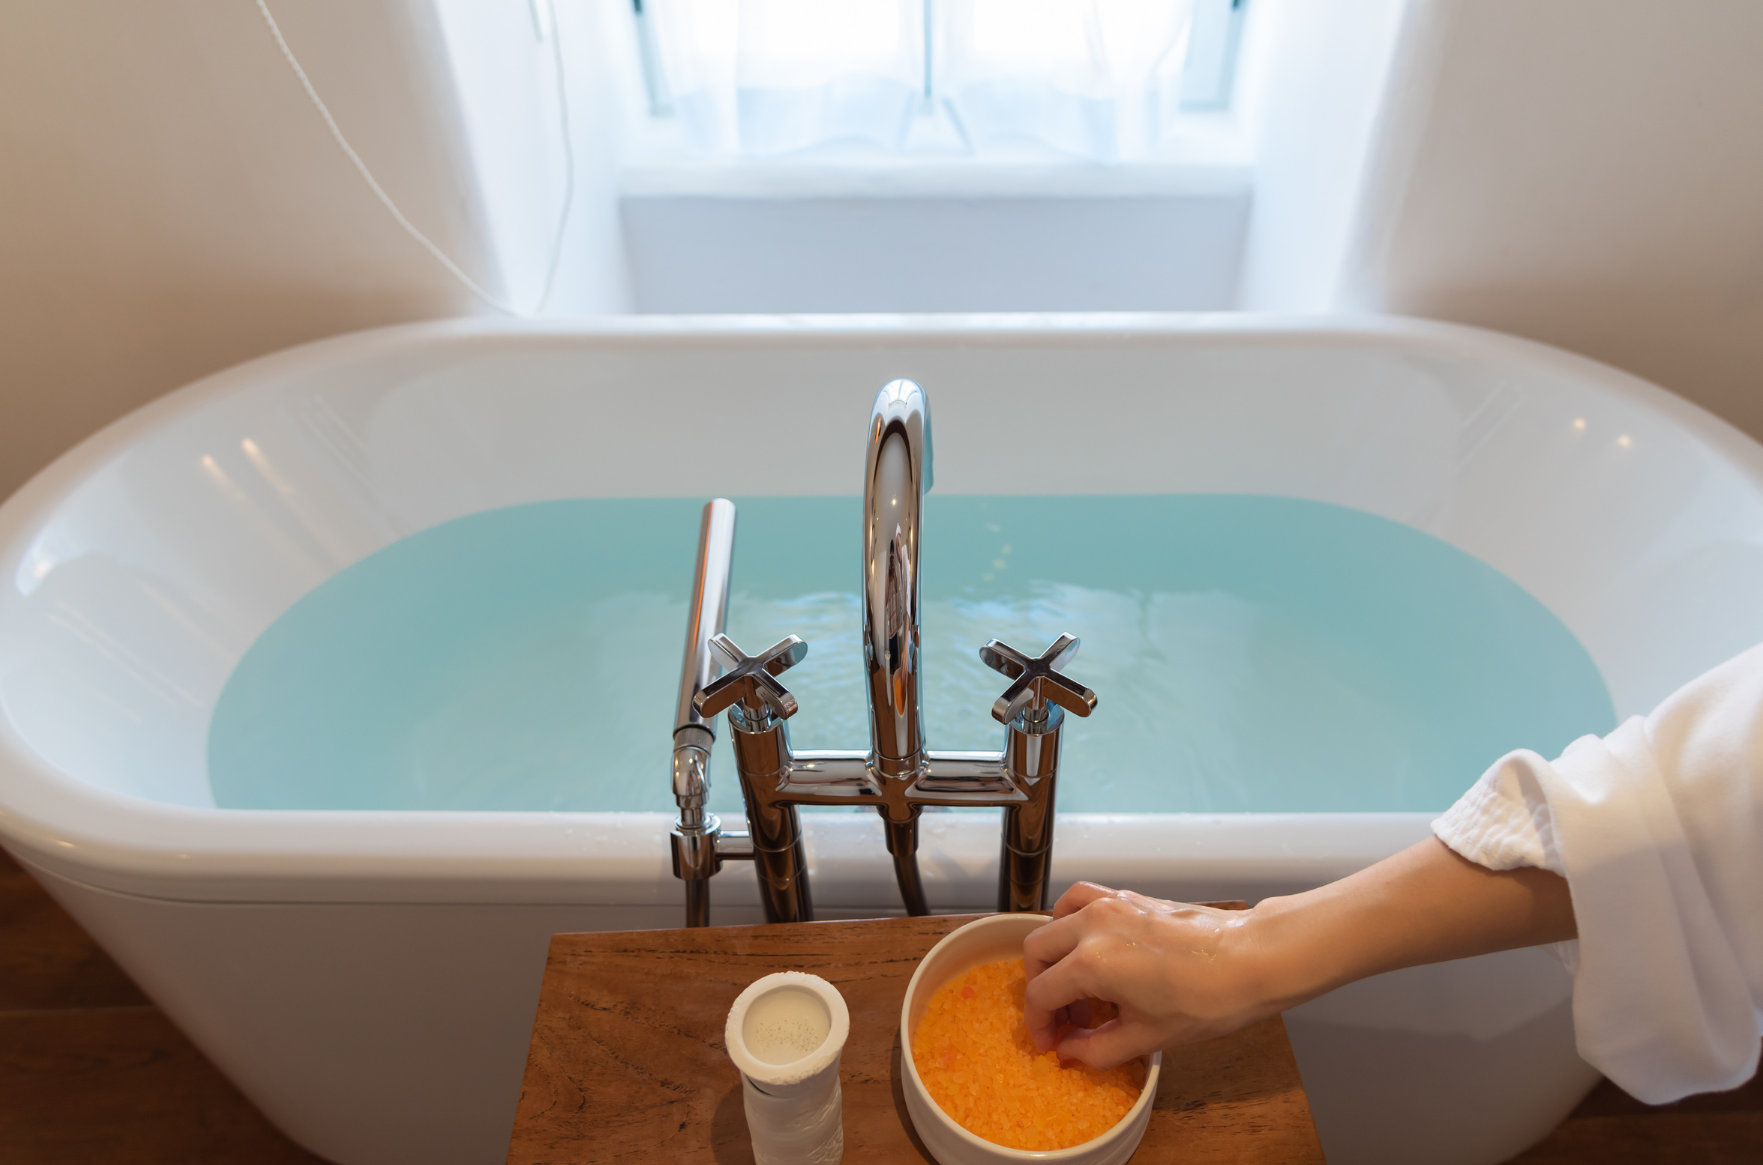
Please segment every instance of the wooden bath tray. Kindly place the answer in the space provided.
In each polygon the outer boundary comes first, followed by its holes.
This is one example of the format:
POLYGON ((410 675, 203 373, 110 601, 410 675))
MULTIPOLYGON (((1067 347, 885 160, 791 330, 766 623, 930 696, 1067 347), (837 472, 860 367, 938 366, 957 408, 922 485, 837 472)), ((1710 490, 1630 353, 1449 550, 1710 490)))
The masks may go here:
MULTIPOLYGON (((728 1010, 743 987, 772 971, 800 969, 836 983, 849 1007, 851 1026, 841 1065, 846 1163, 930 1163, 906 1116, 900 1078, 899 1009, 916 963, 939 938, 975 915, 925 918, 559 935, 552 939, 508 1159, 510 1165, 608 1162, 683 1165, 745 1165, 752 1161, 737 1072, 725 1053, 721 1035, 728 1010)), ((1134 1163, 1322 1162, 1323 1156, 1284 1027, 1277 1015, 1226 1037, 1166 1052, 1150 1125, 1134 1163)))

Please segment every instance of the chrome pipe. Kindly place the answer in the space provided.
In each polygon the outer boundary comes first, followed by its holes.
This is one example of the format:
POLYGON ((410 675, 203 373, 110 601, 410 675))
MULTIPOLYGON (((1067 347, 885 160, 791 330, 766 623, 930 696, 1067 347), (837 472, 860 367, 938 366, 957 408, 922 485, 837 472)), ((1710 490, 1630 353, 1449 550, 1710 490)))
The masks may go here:
POLYGON ((686 926, 709 925, 709 879, 720 868, 718 819, 706 810, 710 784, 710 750, 714 742, 714 719, 701 715, 696 698, 715 678, 719 663, 710 643, 725 630, 732 565, 736 511, 732 502, 718 498, 707 503, 702 510, 697 560, 692 586, 673 737, 672 788, 679 814, 671 839, 674 874, 686 882, 686 926))
POLYGON ((1007 725, 1005 765, 1023 798, 1004 806, 1001 824, 998 911, 1046 911, 1050 878, 1058 772, 1064 711, 1052 705, 1041 718, 1019 715, 1007 725))
POLYGON ((918 830, 918 812, 916 806, 912 815, 907 821, 898 822, 889 817, 884 808, 883 813, 886 845, 893 862, 897 884, 907 915, 914 917, 928 916, 930 911, 917 860, 918 830))
POLYGON ((703 506, 697 559, 688 611, 687 632, 676 708, 675 735, 692 726, 706 730, 714 739, 714 718, 705 718, 695 706, 695 698, 715 677, 719 663, 710 646, 711 638, 725 631, 735 532, 736 508, 728 499, 717 498, 703 506))
POLYGON ((695 879, 685 881, 686 899, 685 903, 686 927, 707 927, 710 923, 709 910, 710 906, 709 879, 695 879))

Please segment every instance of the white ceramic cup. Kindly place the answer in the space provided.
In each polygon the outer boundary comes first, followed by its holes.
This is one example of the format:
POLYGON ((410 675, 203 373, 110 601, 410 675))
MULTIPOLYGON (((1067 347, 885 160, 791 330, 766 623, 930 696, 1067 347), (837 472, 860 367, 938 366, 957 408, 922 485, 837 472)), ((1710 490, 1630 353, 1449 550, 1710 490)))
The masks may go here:
POLYGON ((948 934, 922 958, 908 986, 901 1011, 902 1077, 907 1111, 922 1142, 941 1165, 989 1165, 1006 1162, 1047 1162, 1062 1165, 1124 1165, 1136 1150, 1147 1128, 1160 1073, 1161 1052, 1152 1053, 1147 1059, 1146 1080, 1138 1100, 1115 1126, 1092 1140, 1065 1149, 1040 1151, 1013 1149, 989 1142, 957 1124, 932 1100, 917 1071, 912 1051, 912 1035, 937 989, 971 967, 1001 959, 1021 957, 1023 938, 1051 920, 1045 915, 1013 913, 990 916, 965 925, 948 934))
POLYGON ((743 1078, 743 1104, 757 1165, 837 1165, 843 1156, 842 1102, 839 1075, 841 1053, 849 1033, 848 1009, 838 990, 824 979, 800 972, 782 972, 764 976, 743 991, 732 1006, 725 1025, 725 1046, 743 1078))

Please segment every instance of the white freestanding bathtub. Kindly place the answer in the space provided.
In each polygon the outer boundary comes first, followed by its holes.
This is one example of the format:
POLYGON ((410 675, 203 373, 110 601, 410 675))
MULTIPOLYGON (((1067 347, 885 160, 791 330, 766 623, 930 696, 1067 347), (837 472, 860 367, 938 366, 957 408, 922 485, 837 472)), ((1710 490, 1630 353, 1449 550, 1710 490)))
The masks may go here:
MULTIPOLYGON (((858 434, 877 386, 899 375, 920 380, 935 395, 938 491, 957 493, 1260 493, 1332 502, 1410 524, 1492 564, 1549 607, 1587 648, 1622 716, 1644 712, 1675 687, 1763 636, 1763 449, 1698 409, 1631 376, 1540 346, 1467 329, 1394 321, 1319 324, 1219 316, 648 319, 554 327, 459 321, 350 335, 261 359, 169 395, 74 449, 0 508, 0 839, 278 1126, 316 1153, 347 1165, 501 1161, 505 1151, 548 936, 557 931, 674 926, 682 916, 661 814, 235 810, 215 808, 205 767, 205 732, 223 683, 254 638, 311 587, 396 539, 470 512, 557 497, 843 494, 856 490, 858 434)), ((1288 1024, 1332 1160, 1495 1162, 1545 1133, 1596 1079, 1573 1052, 1567 977, 1542 951, 1525 951, 1368 980, 1292 1012, 1288 1024)), ((1311 886, 1360 868, 1426 835, 1430 813, 1150 816, 1062 817, 1055 872, 1190 899, 1261 896, 1311 886)), ((888 913, 897 899, 873 816, 810 818, 810 858, 822 918, 888 913)), ((992 898, 997 835, 985 819, 926 817, 924 871, 938 909, 985 909, 992 898)), ((749 869, 732 867, 713 882, 719 922, 759 920, 749 869)))

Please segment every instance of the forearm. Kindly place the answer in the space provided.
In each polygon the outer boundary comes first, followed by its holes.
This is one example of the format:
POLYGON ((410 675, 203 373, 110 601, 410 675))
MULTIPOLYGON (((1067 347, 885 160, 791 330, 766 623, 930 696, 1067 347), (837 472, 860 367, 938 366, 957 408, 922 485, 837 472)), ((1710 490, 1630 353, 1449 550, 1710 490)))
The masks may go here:
POLYGON ((1263 900, 1242 935, 1251 963, 1258 966, 1271 1009, 1283 1009, 1360 978, 1405 967, 1569 939, 1576 935, 1568 883, 1556 874, 1533 868, 1493 871, 1466 860, 1433 837, 1356 874, 1304 894, 1263 900))

